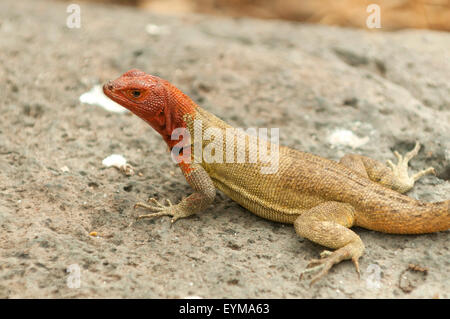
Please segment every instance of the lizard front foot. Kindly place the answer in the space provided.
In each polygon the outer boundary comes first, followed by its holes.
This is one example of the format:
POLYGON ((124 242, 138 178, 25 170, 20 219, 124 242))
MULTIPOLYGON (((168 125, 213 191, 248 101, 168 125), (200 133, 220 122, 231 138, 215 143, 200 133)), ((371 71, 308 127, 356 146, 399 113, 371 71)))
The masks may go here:
POLYGON ((165 216, 172 216, 171 223, 173 223, 180 218, 186 217, 192 214, 186 208, 179 204, 173 205, 169 199, 166 200, 168 206, 165 206, 160 203, 154 198, 151 198, 147 201, 153 205, 150 205, 145 203, 139 202, 134 205, 134 209, 141 207, 153 211, 154 213, 142 215, 138 216, 137 219, 151 218, 165 216))
POLYGON ((396 179, 398 183, 395 187, 397 191, 404 192, 408 191, 413 187, 415 182, 423 176, 428 174, 432 174, 436 175, 435 169, 432 166, 417 173, 412 176, 409 176, 408 171, 408 164, 411 159, 417 155, 420 149, 420 145, 417 141, 414 149, 407 153, 403 156, 398 152, 394 150, 394 155, 396 156, 398 161, 397 164, 393 164, 389 159, 387 162, 388 166, 391 168, 392 172, 396 179))

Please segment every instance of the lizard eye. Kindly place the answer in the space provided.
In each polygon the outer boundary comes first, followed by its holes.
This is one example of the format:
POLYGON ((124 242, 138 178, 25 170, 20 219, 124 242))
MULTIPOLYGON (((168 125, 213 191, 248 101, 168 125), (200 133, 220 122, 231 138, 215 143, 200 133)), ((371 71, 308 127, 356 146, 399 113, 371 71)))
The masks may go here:
POLYGON ((141 92, 138 90, 130 90, 129 93, 133 98, 139 98, 141 96, 141 92))

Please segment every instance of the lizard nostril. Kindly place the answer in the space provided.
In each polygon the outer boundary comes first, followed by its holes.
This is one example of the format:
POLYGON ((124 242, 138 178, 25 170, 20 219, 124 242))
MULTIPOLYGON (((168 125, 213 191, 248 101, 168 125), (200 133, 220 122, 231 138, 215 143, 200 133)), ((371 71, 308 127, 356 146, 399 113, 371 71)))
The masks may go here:
POLYGON ((105 85, 106 89, 110 91, 114 90, 113 89, 113 86, 112 81, 108 81, 105 85))

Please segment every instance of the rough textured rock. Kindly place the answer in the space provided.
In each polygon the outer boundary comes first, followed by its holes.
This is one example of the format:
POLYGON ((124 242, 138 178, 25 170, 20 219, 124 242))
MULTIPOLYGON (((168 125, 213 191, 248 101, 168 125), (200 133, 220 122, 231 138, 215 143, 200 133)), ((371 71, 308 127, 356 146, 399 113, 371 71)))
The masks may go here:
POLYGON ((262 297, 345 297, 355 298, 378 297, 450 297, 448 232, 417 236, 388 235, 356 228, 367 247, 361 262, 362 276, 359 281, 350 261, 336 266, 325 279, 312 288, 298 276, 311 258, 316 258, 323 248, 297 236, 292 227, 263 220, 253 215, 220 193, 208 211, 170 226, 168 218, 131 223, 138 213, 132 209, 134 203, 150 196, 169 197, 174 203, 191 190, 170 158, 162 139, 146 124, 134 116, 109 113, 98 107, 81 104, 77 98, 92 87, 135 67, 170 80, 206 109, 238 127, 280 127, 282 144, 337 160, 348 151, 364 154, 380 160, 395 159, 391 150, 408 151, 417 139, 425 146, 412 164, 412 170, 434 165, 439 175, 423 178, 409 195, 427 201, 450 199, 450 37, 449 33, 411 30, 393 33, 370 33, 366 31, 282 22, 239 19, 232 20, 193 15, 176 18, 157 16, 123 7, 106 7, 82 4, 82 29, 67 29, 66 24, 66 5, 59 2, 2 0, 0 4, 0 107, 2 114, 0 125, 0 297, 262 297), (337 129, 351 130, 361 138, 368 137, 370 141, 354 149, 330 144, 329 135, 337 129), (139 173, 129 178, 113 168, 103 168, 102 159, 113 153, 123 154, 139 173), (77 289, 67 287, 69 265, 79 265, 81 272, 81 287, 77 289), (429 268, 427 274, 408 283, 404 277, 410 263, 429 268), (165 27, 160 35, 150 35, 144 30, 148 23, 165 27), (98 232, 98 237, 89 236, 92 231, 98 232))

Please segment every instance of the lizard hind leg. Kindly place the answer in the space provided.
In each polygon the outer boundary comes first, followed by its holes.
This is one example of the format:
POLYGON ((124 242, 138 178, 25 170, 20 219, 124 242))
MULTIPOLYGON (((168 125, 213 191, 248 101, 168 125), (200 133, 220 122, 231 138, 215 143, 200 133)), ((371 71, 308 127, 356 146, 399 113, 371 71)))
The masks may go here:
POLYGON ((351 259, 359 275, 359 266, 358 259, 362 256, 364 249, 364 245, 358 235, 348 228, 354 224, 355 216, 355 210, 351 205, 344 203, 331 201, 320 204, 301 214, 294 222, 294 226, 297 234, 319 244, 336 250, 332 252, 326 250, 321 253, 321 259, 315 259, 310 262, 302 275, 307 273, 318 272, 311 280, 311 285, 326 275, 331 268, 336 264, 344 260, 351 259))

